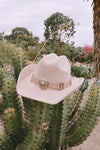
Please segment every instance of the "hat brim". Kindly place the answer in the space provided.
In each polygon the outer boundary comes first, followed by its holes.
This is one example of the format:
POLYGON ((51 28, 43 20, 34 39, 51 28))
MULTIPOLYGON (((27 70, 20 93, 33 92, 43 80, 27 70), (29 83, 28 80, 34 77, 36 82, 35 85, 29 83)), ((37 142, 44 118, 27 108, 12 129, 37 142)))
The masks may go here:
POLYGON ((35 83, 31 82, 31 77, 34 72, 36 65, 37 64, 32 64, 27 66, 20 72, 20 73, 17 83, 17 93, 22 96, 25 97, 38 101, 45 103, 54 105, 58 103, 68 96, 69 95, 78 88, 79 88, 82 83, 84 80, 84 78, 78 78, 72 77, 71 82, 73 83, 70 86, 61 91, 59 91, 55 89, 49 88, 45 90, 41 90, 41 88, 37 85, 35 83))

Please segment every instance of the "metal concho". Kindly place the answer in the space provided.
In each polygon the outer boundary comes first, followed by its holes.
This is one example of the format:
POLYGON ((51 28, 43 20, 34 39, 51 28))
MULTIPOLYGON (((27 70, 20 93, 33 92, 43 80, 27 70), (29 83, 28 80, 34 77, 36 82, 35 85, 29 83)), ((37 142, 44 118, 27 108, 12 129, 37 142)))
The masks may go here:
POLYGON ((48 88, 49 86, 49 81, 39 80, 39 84, 42 90, 44 90, 48 88))
POLYGON ((58 90, 60 90, 60 91, 64 89, 64 83, 62 82, 57 84, 58 90))

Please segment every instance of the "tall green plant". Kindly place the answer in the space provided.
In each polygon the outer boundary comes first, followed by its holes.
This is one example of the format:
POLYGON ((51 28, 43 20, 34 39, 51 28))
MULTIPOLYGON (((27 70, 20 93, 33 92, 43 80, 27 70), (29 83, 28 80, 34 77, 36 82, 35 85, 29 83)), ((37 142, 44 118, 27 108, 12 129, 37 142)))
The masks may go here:
MULTIPOLYGON (((100 109, 100 82, 98 81, 97 81, 92 85, 87 103, 85 107, 83 109, 80 105, 83 99, 84 92, 88 85, 87 82, 84 82, 80 89, 72 96, 74 97, 68 97, 63 101, 58 104, 53 106, 39 102, 35 101, 22 97, 21 98, 17 95, 16 90, 16 83, 14 77, 7 77, 3 79, 2 93, 3 95, 4 118, 4 124, 5 130, 0 136, 0 150, 52 150, 67 150, 68 145, 69 146, 73 146, 78 145, 87 139, 87 138, 90 134, 95 126, 97 120, 97 116, 100 109), (21 99, 23 103, 23 108, 20 103, 21 99)), ((25 62, 25 57, 23 56, 23 52, 20 52, 21 55, 20 59, 18 58, 19 54, 20 53, 16 53, 15 58, 14 60, 13 58, 13 68, 14 66, 16 81, 20 71, 23 67, 26 64, 21 62, 25 62), (23 65, 20 64, 25 64, 23 65)))
POLYGON ((20 72, 26 65, 26 57, 24 52, 23 49, 17 49, 14 54, 13 58, 12 59, 12 64, 14 68, 15 76, 16 82, 17 80, 20 72))
POLYGON ((87 138, 90 134, 93 129, 94 128, 97 121, 97 115, 100 108, 100 82, 99 85, 97 85, 98 83, 95 82, 93 86, 91 88, 89 98, 85 107, 83 108, 85 109, 79 109, 77 116, 77 118, 74 123, 75 124, 72 124, 70 128, 66 132, 66 139, 70 146, 73 146, 81 144, 83 141, 87 139, 87 138))
POLYGON ((11 58, 12 58, 16 48, 11 44, 10 43, 6 43, 0 42, 0 65, 2 66, 4 64, 11 64, 11 58))

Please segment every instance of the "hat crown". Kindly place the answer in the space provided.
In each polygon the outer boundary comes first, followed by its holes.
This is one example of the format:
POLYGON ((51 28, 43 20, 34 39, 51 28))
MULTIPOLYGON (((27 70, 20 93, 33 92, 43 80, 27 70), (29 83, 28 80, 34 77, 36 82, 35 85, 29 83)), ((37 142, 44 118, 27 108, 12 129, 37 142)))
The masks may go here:
POLYGON ((34 76, 37 78, 49 81, 55 83, 60 82, 64 82, 66 83, 70 81, 71 75, 71 71, 69 62, 66 56, 62 55, 63 56, 58 56, 55 54, 50 54, 46 56, 42 59, 40 61, 37 65, 36 70, 35 68, 34 76))
POLYGON ((41 61, 37 64, 33 64, 29 65, 22 69, 18 78, 17 85, 16 90, 17 88, 17 93, 23 96, 37 101, 46 103, 51 104, 56 104, 65 99, 65 97, 66 97, 74 91, 81 85, 84 80, 83 78, 79 78, 71 77, 70 65, 66 57, 64 56, 58 56, 54 54, 50 54, 41 59, 41 61))

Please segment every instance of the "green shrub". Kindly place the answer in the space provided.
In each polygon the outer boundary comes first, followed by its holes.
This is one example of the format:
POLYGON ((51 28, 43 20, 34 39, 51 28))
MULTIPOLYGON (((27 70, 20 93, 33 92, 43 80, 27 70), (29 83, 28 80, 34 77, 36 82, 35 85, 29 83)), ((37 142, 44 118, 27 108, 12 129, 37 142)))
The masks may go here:
POLYGON ((46 52, 45 53, 47 54, 54 53, 54 51, 51 47, 47 46, 46 47, 46 52))
POLYGON ((73 76, 79 77, 90 78, 90 74, 89 76, 88 72, 84 67, 80 66, 76 66, 72 65, 71 68, 71 72, 73 76))
POLYGON ((53 41, 52 40, 48 41, 48 42, 45 46, 45 50, 46 48, 45 53, 47 54, 54 53, 58 55, 60 54, 61 55, 65 55, 69 60, 71 56, 72 58, 72 54, 70 54, 74 51, 73 46, 70 45, 65 43, 64 42, 60 44, 59 42, 57 45, 57 41, 53 41))
POLYGON ((74 52, 73 57, 74 61, 83 62, 85 61, 84 56, 83 58, 84 54, 84 48, 83 47, 79 47, 75 49, 77 50, 75 51, 74 52))
POLYGON ((93 52, 92 52, 87 55, 89 56, 86 56, 85 61, 88 63, 92 63, 94 59, 93 54, 94 56, 93 52))
MULTIPOLYGON (((40 50, 36 47, 29 47, 27 52, 26 53, 27 59, 31 61, 33 61, 37 55, 39 51, 40 50)), ((41 56, 40 54, 39 56, 41 56)))
POLYGON ((67 45, 63 45, 65 46, 62 46, 61 55, 65 55, 69 60, 71 56, 71 53, 68 48, 67 45))

